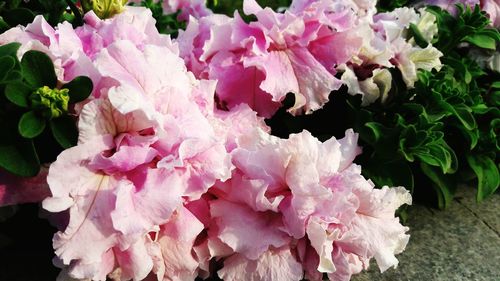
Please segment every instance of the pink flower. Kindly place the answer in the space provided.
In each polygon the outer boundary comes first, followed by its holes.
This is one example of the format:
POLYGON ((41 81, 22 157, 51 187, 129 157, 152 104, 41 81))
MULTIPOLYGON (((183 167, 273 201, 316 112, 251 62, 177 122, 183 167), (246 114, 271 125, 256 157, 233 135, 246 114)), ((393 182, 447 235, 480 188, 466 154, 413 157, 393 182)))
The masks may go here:
POLYGON ((498 1, 494 0, 481 0, 480 2, 482 10, 486 11, 488 14, 490 18, 492 27, 500 28, 500 4, 498 1))
POLYGON ((362 39, 350 30, 354 24, 354 11, 347 9, 335 9, 334 3, 314 3, 292 6, 294 12, 277 13, 268 8, 262 9, 254 0, 244 0, 244 10, 246 14, 255 14, 257 21, 246 24, 236 12, 233 18, 215 15, 191 21, 186 31, 180 34, 178 42, 182 50, 181 54, 190 69, 199 77, 218 80, 217 95, 223 106, 230 108, 242 103, 247 103, 262 116, 270 118, 279 107, 281 102, 289 92, 295 93, 295 104, 290 110, 291 114, 309 113, 320 108, 327 102, 330 91, 340 88, 341 82, 335 77, 337 65, 347 62, 361 47, 362 39))
POLYGON ((155 22, 152 13, 149 9, 142 7, 133 7, 127 6, 123 12, 114 16, 113 18, 102 20, 91 11, 84 16, 85 24, 75 30, 82 43, 83 49, 86 55, 93 59, 96 54, 102 49, 119 40, 126 40, 132 42, 141 50, 146 44, 153 45, 172 46, 168 36, 159 33, 155 26, 155 22))
MULTIPOLYGON (((182 60, 170 48, 151 45, 144 45, 141 50, 129 41, 117 41, 97 54, 94 63, 102 76, 112 82, 110 88, 103 88, 100 97, 89 102, 83 107, 79 122, 80 136, 79 145, 63 152, 51 167, 48 178, 52 196, 44 201, 44 208, 55 213, 69 209, 70 217, 68 227, 54 236, 54 245, 57 255, 65 265, 70 265, 69 274, 76 278, 90 278, 102 280, 118 266, 125 279, 144 279, 152 269, 158 274, 163 271, 172 278, 182 269, 170 268, 173 256, 163 268, 158 261, 158 251, 163 252, 163 258, 167 259, 166 244, 171 244, 168 227, 174 216, 180 212, 185 201, 198 199, 217 180, 225 180, 230 176, 231 163, 223 142, 215 137, 211 124, 192 97, 201 97, 199 81, 186 71, 182 60), (149 241, 149 233, 154 232, 159 228, 160 246, 149 241)), ((192 262, 186 270, 194 274, 192 262)))
POLYGON ((283 247, 281 248, 268 250, 264 253, 256 260, 251 260, 246 258, 242 255, 236 254, 228 258, 224 262, 224 267, 218 271, 218 275, 224 280, 231 281, 249 280, 253 281, 266 280, 302 280, 303 274, 302 266, 294 257, 289 247, 283 247))
POLYGON ((14 42, 18 42, 22 44, 18 52, 20 59, 26 51, 33 50, 41 51, 47 54, 53 61, 58 79, 62 82, 67 82, 80 75, 84 75, 90 77, 96 86, 101 78, 98 73, 92 65, 91 60, 87 57, 83 51, 83 46, 77 34, 69 22, 59 23, 55 29, 47 23, 42 15, 38 15, 33 22, 25 27, 21 26, 15 27, 8 30, 0 35, 0 45, 14 42))
MULTIPOLYGON (((234 253, 223 251, 220 257, 226 257, 225 265, 237 266, 234 270, 242 274, 251 267, 259 266, 259 261, 276 248, 287 247, 293 252, 294 262, 300 262, 311 279, 320 281, 322 273, 328 273, 331 280, 349 280, 351 275, 358 273, 369 264, 369 260, 374 256, 382 271, 398 264, 394 255, 401 252, 408 241, 407 228, 402 226, 393 214, 400 205, 411 203, 411 197, 403 187, 375 189, 372 183, 361 175, 361 168, 351 162, 360 151, 356 144, 358 136, 348 129, 345 138, 338 140, 332 138, 322 144, 306 131, 292 135, 286 140, 276 138, 256 129, 254 133, 241 136, 238 140, 239 146, 231 152, 233 163, 236 168, 231 179, 224 183, 219 183, 208 191, 218 199, 209 202, 213 221, 209 227, 208 244, 218 241, 229 247, 234 253), (254 228, 260 231, 259 239, 255 239, 254 228)), ((230 271, 223 270, 218 273, 233 279, 235 275, 228 275, 230 271)), ((217 257, 217 252, 209 252, 212 257, 217 257)))
POLYGON ((162 5, 164 14, 172 14, 181 11, 177 19, 183 21, 188 21, 189 17, 200 18, 212 14, 212 11, 205 6, 205 0, 163 0, 162 5))

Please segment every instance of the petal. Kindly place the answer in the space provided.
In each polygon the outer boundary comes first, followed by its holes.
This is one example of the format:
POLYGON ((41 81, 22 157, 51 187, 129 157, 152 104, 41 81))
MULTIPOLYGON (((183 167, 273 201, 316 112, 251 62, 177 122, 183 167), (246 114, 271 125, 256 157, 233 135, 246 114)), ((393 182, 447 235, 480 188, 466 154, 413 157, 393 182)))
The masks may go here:
POLYGON ((242 254, 250 259, 256 259, 271 246, 280 247, 287 244, 291 238, 279 229, 283 228, 280 216, 275 213, 269 212, 256 212, 246 206, 221 200, 217 200, 210 203, 211 213, 217 224, 219 229, 218 236, 222 241, 231 247, 234 251, 242 254))
POLYGON ((283 248, 265 251, 257 260, 251 260, 240 254, 235 254, 224 261, 224 267, 220 270, 218 272, 219 277, 227 281, 246 280, 252 281, 269 280, 301 280, 303 276, 302 266, 295 258, 288 247, 281 247, 283 248))
POLYGON ((165 277, 169 280, 193 280, 196 276, 199 263, 194 257, 192 253, 195 239, 204 228, 203 224, 188 210, 185 208, 179 208, 177 212, 170 222, 162 226, 162 228, 159 235, 158 242, 161 246, 162 253, 165 265, 165 277))

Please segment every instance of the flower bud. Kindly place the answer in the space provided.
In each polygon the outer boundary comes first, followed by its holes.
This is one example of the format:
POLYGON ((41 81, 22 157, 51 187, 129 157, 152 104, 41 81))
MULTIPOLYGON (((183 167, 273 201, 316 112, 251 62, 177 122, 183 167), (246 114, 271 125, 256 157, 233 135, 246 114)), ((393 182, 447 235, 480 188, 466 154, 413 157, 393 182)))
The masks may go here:
POLYGON ((47 85, 38 89, 30 95, 31 107, 33 109, 41 111, 43 116, 49 119, 56 118, 62 115, 68 111, 69 95, 69 89, 50 89, 47 85))
POLYGON ((81 4, 84 11, 87 12, 92 10, 99 18, 104 19, 109 18, 123 11, 123 6, 129 1, 125 0, 81 0, 81 4))

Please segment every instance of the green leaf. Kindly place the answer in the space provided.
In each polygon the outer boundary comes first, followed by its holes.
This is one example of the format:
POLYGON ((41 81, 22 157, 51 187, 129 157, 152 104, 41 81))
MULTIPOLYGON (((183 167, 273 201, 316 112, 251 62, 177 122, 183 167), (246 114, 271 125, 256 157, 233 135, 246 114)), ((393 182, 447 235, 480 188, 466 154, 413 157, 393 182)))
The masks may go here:
POLYGON ((69 103, 71 104, 83 101, 84 100, 91 94, 93 88, 93 84, 91 79, 87 77, 83 76, 78 76, 68 83, 63 86, 63 88, 65 88, 69 89, 69 93, 70 99, 69 103))
POLYGON ((496 43, 495 39, 490 37, 490 36, 479 34, 475 34, 471 36, 467 36, 464 40, 465 41, 475 45, 481 48, 486 49, 495 50, 496 48, 496 43))
POLYGON ((6 86, 5 91, 6 98, 13 103, 21 107, 27 108, 29 106, 28 99, 29 95, 31 94, 33 90, 31 88, 24 84, 20 83, 11 83, 6 86))
POLYGON ((491 86, 491 87, 496 89, 500 89, 500 81, 495 81, 497 82, 493 82, 491 86))
POLYGON ((451 154, 453 151, 450 152, 447 148, 441 144, 434 144, 426 146, 427 149, 428 150, 416 153, 419 159, 427 164, 432 166, 436 166, 440 167, 443 173, 451 173, 455 171, 452 166, 453 162, 453 158, 451 154))
POLYGON ((19 176, 28 177, 32 177, 37 175, 40 168, 40 164, 32 141, 30 140, 22 139, 15 142, 6 142, 2 140, 0 143, 0 167, 4 169, 9 172, 19 176))
POLYGON ((472 130, 477 127, 476 121, 473 115, 471 114, 472 110, 468 107, 462 104, 460 105, 455 105, 453 108, 455 115, 460 121, 464 126, 467 130, 472 130))
POLYGON ((464 127, 460 127, 459 129, 463 136, 466 138, 470 145, 469 148, 471 150, 475 148, 478 143, 479 137, 479 130, 476 128, 472 130, 466 129, 464 127))
POLYGON ((12 43, 11 43, 0 46, 0 57, 2 56, 6 56, 17 57, 17 52, 21 45, 20 43, 14 42, 12 43))
POLYGON ((398 160, 385 162, 381 159, 377 159, 374 157, 368 162, 363 165, 363 174, 372 180, 376 185, 380 187, 385 186, 404 186, 407 190, 413 191, 414 185, 414 177, 412 171, 406 161, 402 160, 398 160))
POLYGON ((23 137, 28 138, 33 138, 37 136, 42 133, 45 128, 46 124, 46 123, 45 119, 41 117, 36 115, 37 114, 33 111, 29 111, 22 115, 22 116, 18 124, 18 128, 19 132, 23 137))
POLYGON ((0 57, 0 82, 4 81, 8 76, 9 72, 14 68, 16 62, 14 58, 9 56, 2 56, 4 57, 0 57))
POLYGON ((500 176, 499 171, 494 161, 489 157, 484 155, 470 154, 467 157, 467 161, 469 165, 472 169, 476 175, 478 180, 478 184, 477 201, 479 202, 492 194, 496 191, 500 184, 500 176))
POLYGON ((3 83, 20 82, 22 80, 22 76, 21 72, 16 70, 13 70, 9 72, 8 76, 4 79, 3 83))
POLYGON ((14 8, 16 9, 11 9, 6 13, 3 14, 3 18, 10 26, 14 26, 21 25, 25 26, 33 21, 36 15, 30 10, 26 8, 14 8))
POLYGON ((55 88, 57 81, 57 77, 54 70, 54 66, 51 60, 47 55, 42 52, 36 51, 27 51, 22 58, 21 63, 22 72, 25 80, 33 87, 36 88, 47 86, 50 88, 55 88))
POLYGON ((438 204, 439 208, 444 209, 448 207, 452 200, 454 195, 456 185, 450 177, 443 174, 435 167, 430 166, 422 162, 420 166, 423 172, 433 183, 433 187, 436 191, 438 195, 438 204))
POLYGON ((50 121, 50 126, 52 134, 57 141, 62 147, 66 149, 76 145, 78 138, 78 131, 74 120, 70 116, 66 115, 59 118, 55 118, 50 121))

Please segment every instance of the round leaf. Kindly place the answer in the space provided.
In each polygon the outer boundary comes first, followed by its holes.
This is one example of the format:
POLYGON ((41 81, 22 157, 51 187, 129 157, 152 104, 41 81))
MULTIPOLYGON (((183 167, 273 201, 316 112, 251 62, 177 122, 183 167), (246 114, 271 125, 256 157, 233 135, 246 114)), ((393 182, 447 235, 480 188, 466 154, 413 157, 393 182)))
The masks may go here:
POLYGON ((76 145, 78 138, 78 131, 75 122, 71 117, 66 115, 59 118, 52 119, 50 122, 50 127, 53 135, 56 140, 62 147, 66 149, 76 145))
POLYGON ((10 71, 14 68, 16 62, 14 58, 9 56, 2 56, 4 57, 0 57, 0 82, 4 80, 8 75, 10 71))
POLYGON ((83 76, 78 76, 68 83, 63 86, 63 88, 65 88, 69 89, 69 93, 70 99, 69 103, 71 104, 83 101, 84 100, 91 94, 93 88, 93 84, 91 79, 87 77, 83 76))
POLYGON ((0 46, 0 56, 9 56, 16 57, 18 49, 20 48, 21 44, 16 42, 12 42, 14 43, 11 43, 0 46))
POLYGON ((37 155, 32 141, 23 139, 24 140, 18 140, 15 142, 5 142, 2 140, 0 144, 0 167, 4 169, 9 172, 19 176, 28 177, 32 177, 37 175, 39 171, 40 167, 39 159, 37 155))
POLYGON ((24 114, 23 114, 18 124, 18 128, 19 132, 23 137, 28 138, 33 138, 37 136, 42 133, 45 128, 46 124, 46 120, 41 117, 37 116, 35 112, 34 111, 30 111, 24 114))
POLYGON ((32 89, 26 85, 21 83, 11 83, 13 84, 8 84, 5 89, 5 94, 7 99, 13 103, 21 107, 27 108, 29 106, 28 102, 28 98, 31 93, 32 93, 32 89))
POLYGON ((35 88, 38 88, 43 86, 47 86, 50 88, 54 88, 57 83, 57 77, 54 70, 54 66, 51 60, 45 53, 38 51, 33 51, 33 50, 25 53, 21 61, 21 66, 23 75, 25 79, 29 84, 35 88))

